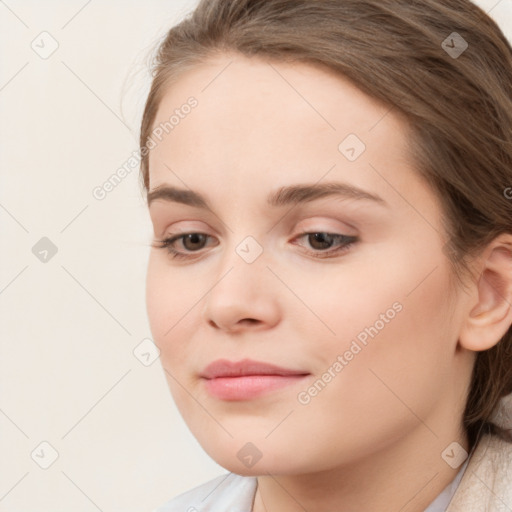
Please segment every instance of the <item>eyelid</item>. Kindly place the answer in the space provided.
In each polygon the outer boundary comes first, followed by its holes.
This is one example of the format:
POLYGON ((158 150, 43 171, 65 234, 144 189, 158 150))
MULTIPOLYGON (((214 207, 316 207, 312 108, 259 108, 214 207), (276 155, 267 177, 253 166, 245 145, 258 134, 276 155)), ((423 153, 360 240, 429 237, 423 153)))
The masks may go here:
POLYGON ((183 235, 193 233, 197 233, 206 234, 210 236, 217 236, 212 234, 212 230, 206 227, 203 222, 201 227, 197 225, 197 221, 185 220, 181 220, 176 222, 170 223, 166 223, 162 229, 155 229, 155 236, 159 237, 160 239, 164 238, 168 238, 179 235, 183 235), (180 226, 174 227, 177 223, 180 226), (195 222, 195 224, 193 225, 190 224, 195 222), (159 236, 157 232, 161 234, 159 236))
POLYGON ((336 220, 322 216, 318 217, 311 217, 309 216, 296 222, 297 227, 297 231, 304 232, 306 231, 311 232, 327 232, 347 235, 348 236, 356 236, 359 234, 359 230, 355 226, 348 222, 340 220, 341 219, 336 220), (317 229, 318 226, 322 229, 317 229), (304 220, 303 225, 301 222, 304 220))
MULTIPOLYGON (((285 223, 284 227, 281 231, 288 231, 288 224, 294 225, 293 234, 293 239, 305 233, 326 233, 337 234, 354 237, 359 237, 359 231, 355 226, 348 222, 340 219, 333 219, 332 217, 304 215, 293 220, 293 222, 285 223)), ((165 234, 168 228, 162 229, 162 235, 157 238, 161 239, 175 237, 192 233, 197 233, 205 235, 211 238, 219 238, 218 233, 214 230, 204 228, 205 224, 200 227, 197 225, 197 221, 187 220, 189 221, 178 221, 179 227, 173 229, 171 233, 165 234)))

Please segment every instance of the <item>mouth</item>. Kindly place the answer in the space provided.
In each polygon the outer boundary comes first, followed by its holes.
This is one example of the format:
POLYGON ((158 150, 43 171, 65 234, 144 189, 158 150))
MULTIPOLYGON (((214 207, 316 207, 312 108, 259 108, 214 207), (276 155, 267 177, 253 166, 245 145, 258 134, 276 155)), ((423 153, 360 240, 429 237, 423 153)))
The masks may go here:
POLYGON ((310 373, 305 371, 286 368, 263 362, 247 359, 237 362, 233 362, 224 359, 213 362, 204 369, 200 376, 204 383, 208 393, 214 397, 225 401, 249 400, 303 381, 310 373))

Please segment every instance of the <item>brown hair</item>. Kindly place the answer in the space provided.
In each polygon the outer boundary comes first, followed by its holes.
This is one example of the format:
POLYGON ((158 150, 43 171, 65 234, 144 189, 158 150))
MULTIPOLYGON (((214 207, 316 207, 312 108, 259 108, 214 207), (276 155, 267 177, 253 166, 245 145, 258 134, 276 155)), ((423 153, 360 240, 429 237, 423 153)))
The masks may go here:
MULTIPOLYGON (((411 152, 419 174, 427 180, 442 202, 447 242, 445 248, 457 279, 469 275, 468 257, 477 253, 499 234, 512 231, 512 204, 504 192, 512 183, 512 48, 496 24, 479 8, 466 0, 245 0, 202 0, 191 14, 168 32, 157 51, 152 85, 143 114, 140 137, 141 151, 148 142, 161 98, 181 73, 222 52, 237 52, 245 56, 260 56, 277 61, 302 62, 323 66, 349 79, 364 92, 388 105, 407 119, 410 127, 411 152), (461 47, 461 36, 470 46, 460 55, 450 53, 450 48, 461 47)), ((493 348, 477 353, 463 421, 472 448, 484 433, 495 434, 512 442, 511 433, 490 422, 502 397, 512 392, 512 328, 493 348)), ((148 156, 146 148, 141 164, 141 183, 147 192, 149 186, 148 156)))

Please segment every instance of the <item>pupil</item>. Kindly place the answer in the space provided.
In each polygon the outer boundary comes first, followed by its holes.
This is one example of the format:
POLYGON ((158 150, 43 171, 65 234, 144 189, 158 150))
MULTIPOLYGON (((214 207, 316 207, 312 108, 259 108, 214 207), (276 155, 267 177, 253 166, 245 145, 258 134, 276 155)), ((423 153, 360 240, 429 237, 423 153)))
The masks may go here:
MULTIPOLYGON (((193 234, 189 234, 184 240, 185 245, 187 241, 192 241, 192 244, 201 242, 201 238, 203 235, 195 233, 193 234)), ((194 249, 194 247, 191 248, 194 249)), ((198 248, 196 247, 195 247, 196 249, 198 248)))
POLYGON ((330 244, 330 235, 329 235, 325 233, 315 233, 313 235, 315 243, 314 243, 310 244, 314 247, 316 242, 320 242, 320 247, 316 247, 317 248, 321 248, 326 249, 324 248, 329 248, 330 244), (327 238, 328 241, 324 240, 327 238))

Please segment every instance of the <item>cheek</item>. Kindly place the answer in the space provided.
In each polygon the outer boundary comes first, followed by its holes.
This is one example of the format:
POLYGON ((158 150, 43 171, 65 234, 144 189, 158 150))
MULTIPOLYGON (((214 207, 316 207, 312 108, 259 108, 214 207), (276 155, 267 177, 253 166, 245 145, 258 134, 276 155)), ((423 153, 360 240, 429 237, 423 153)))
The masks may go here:
POLYGON ((455 348, 457 337, 456 327, 452 323, 449 282, 449 268, 441 253, 431 254, 426 261, 414 258, 410 251, 391 253, 389 258, 382 258, 371 265, 363 262, 352 273, 333 278, 324 290, 331 290, 326 294, 309 295, 311 309, 316 309, 335 334, 316 336, 319 358, 317 366, 318 373, 322 373, 337 360, 338 355, 344 356, 348 363, 336 379, 341 387, 340 391, 361 397, 360 406, 367 400, 373 404, 377 392, 379 399, 398 400, 378 377, 392 384, 415 403, 419 395, 429 388, 440 385, 440 379, 446 381, 451 361, 450 357, 455 348))
POLYGON ((194 355, 191 351, 190 343, 186 342, 194 328, 194 306, 200 295, 196 280, 191 277, 186 277, 184 272, 170 267, 162 255, 152 253, 149 259, 146 283, 146 302, 148 318, 153 339, 160 352, 160 361, 169 389, 178 408, 183 414, 187 415, 189 410, 193 411, 194 405, 185 389, 189 389, 193 383, 189 381, 190 376, 185 373, 194 355))
MULTIPOLYGON (((450 385, 450 345, 445 322, 447 313, 446 282, 441 273, 408 296, 397 294, 401 288, 397 282, 394 289, 373 296, 371 305, 366 303, 363 315, 349 317, 339 312, 334 329, 340 333, 349 332, 344 326, 351 325, 350 333, 333 343, 326 340, 318 346, 316 353, 322 353, 319 370, 310 384, 314 388, 307 404, 297 401, 294 417, 295 425, 315 423, 315 430, 319 436, 331 440, 323 448, 318 446, 304 454, 304 458, 317 457, 319 450, 326 450, 319 456, 328 462, 340 449, 348 456, 360 456, 379 447, 383 448, 420 425, 420 419, 428 418, 450 385), (383 326, 377 320, 397 298, 403 307, 383 326), (347 350, 352 354, 350 362, 346 359, 342 370, 337 373, 333 366, 339 355, 344 356, 347 350), (359 332, 367 334, 365 344, 356 339, 359 332), (330 368, 335 377, 325 373, 330 368), (353 328, 354 324, 359 324, 361 328, 353 328)), ((441 426, 432 421, 429 426, 436 430, 441 426)), ((302 395, 303 400, 309 397, 302 395)))
POLYGON ((324 343, 322 353, 331 355, 328 362, 331 366, 339 354, 348 361, 325 396, 325 400, 343 403, 346 411, 357 410, 359 417, 354 425, 354 429, 365 416, 370 423, 377 412, 383 420, 395 425, 401 421, 417 421, 404 404, 408 405, 421 417, 425 417, 450 381, 450 367, 456 340, 456 329, 450 325, 450 310, 447 268, 439 266, 420 286, 415 287, 432 269, 390 270, 394 278, 388 282, 369 279, 372 288, 361 289, 352 296, 350 311, 339 312, 334 328, 341 337, 341 343, 324 343))
POLYGON ((146 305, 148 318, 155 343, 162 349, 160 345, 165 333, 171 325, 168 315, 172 308, 173 303, 172 296, 169 292, 169 283, 161 264, 152 251, 149 260, 146 279, 146 305))
POLYGON ((154 342, 160 350, 162 363, 166 369, 169 361, 175 361, 184 357, 179 348, 186 348, 187 344, 174 342, 183 338, 187 329, 191 328, 190 321, 194 314, 194 304, 200 299, 200 291, 194 278, 185 272, 170 267, 164 255, 151 253, 149 259, 146 282, 146 304, 148 318, 154 342))

